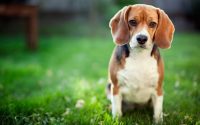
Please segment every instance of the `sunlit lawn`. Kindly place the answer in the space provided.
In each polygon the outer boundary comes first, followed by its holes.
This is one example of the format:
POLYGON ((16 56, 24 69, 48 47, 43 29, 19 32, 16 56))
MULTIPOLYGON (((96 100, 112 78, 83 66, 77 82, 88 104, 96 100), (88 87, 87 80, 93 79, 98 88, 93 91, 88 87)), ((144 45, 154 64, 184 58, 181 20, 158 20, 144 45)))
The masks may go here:
MULTIPOLYGON (((105 93, 105 87, 107 83, 107 72, 108 62, 114 45, 110 36, 108 37, 87 37, 47 36, 40 36, 39 49, 35 52, 30 52, 25 49, 24 41, 22 36, 16 36, 12 37, 4 36, 0 36, 0 124, 54 124, 78 124, 101 124, 99 125, 112 124, 152 124, 152 115, 151 110, 145 109, 127 112, 124 117, 118 120, 113 120, 111 114, 109 107, 110 103, 106 98, 105 93), (76 104, 78 100, 84 102, 83 107, 77 109, 76 104)), ((200 125, 200 34, 189 34, 185 33, 176 35, 171 49, 162 51, 165 62, 164 111, 164 124, 168 125, 189 124, 200 125)))

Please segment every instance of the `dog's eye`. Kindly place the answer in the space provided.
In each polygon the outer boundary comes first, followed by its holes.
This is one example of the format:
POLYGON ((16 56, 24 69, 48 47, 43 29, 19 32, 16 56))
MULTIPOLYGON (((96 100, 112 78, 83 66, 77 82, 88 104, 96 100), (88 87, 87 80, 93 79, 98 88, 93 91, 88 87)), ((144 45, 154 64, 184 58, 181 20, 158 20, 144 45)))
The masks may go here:
POLYGON ((132 26, 137 26, 137 21, 135 20, 129 20, 129 24, 132 26))
POLYGON ((150 22, 149 25, 150 28, 155 28, 157 24, 156 22, 150 22))

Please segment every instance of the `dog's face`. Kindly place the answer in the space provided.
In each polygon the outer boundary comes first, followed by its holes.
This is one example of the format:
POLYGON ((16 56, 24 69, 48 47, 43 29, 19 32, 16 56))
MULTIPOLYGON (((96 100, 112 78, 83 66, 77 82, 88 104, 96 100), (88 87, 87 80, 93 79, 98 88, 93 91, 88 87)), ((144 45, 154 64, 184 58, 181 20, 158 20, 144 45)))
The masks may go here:
POLYGON ((117 45, 121 45, 129 43, 131 48, 135 48, 137 47, 146 49, 151 48, 155 41, 155 43, 158 47, 163 48, 169 48, 171 44, 173 38, 173 34, 175 29, 173 24, 169 18, 165 13, 164 11, 149 5, 133 5, 131 6, 127 6, 120 10, 111 20, 109 26, 110 24, 111 31, 114 41, 117 45))
POLYGON ((144 9, 141 7, 135 6, 137 7, 131 7, 129 13, 126 14, 128 14, 127 17, 128 24, 130 36, 130 41, 129 43, 131 48, 139 47, 143 48, 147 48, 152 47, 153 43, 152 40, 156 30, 158 22, 158 15, 156 11, 154 9, 150 8, 146 8, 144 9))

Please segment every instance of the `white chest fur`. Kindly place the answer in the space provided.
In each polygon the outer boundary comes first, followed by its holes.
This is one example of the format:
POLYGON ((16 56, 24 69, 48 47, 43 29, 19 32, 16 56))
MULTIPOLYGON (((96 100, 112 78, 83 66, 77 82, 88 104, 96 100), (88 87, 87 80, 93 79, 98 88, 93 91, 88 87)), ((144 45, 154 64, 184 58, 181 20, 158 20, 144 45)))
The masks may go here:
POLYGON ((158 79, 157 61, 150 55, 151 51, 149 50, 131 50, 130 54, 128 58, 126 58, 126 61, 124 69, 120 70, 117 75, 119 83, 120 89, 120 94, 121 94, 124 101, 138 103, 146 103, 151 97, 153 95, 156 93, 155 89, 157 85, 158 79))

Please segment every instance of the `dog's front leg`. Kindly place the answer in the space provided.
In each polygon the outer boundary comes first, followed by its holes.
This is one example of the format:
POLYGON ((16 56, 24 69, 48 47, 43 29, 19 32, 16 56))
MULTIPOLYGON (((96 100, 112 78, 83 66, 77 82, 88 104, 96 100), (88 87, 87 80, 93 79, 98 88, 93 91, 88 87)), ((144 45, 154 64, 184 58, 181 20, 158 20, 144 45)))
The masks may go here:
POLYGON ((113 118, 117 117, 121 117, 122 115, 122 97, 120 93, 119 94, 119 90, 118 86, 117 89, 114 85, 112 88, 111 98, 112 108, 112 114, 113 118))
POLYGON ((154 123, 157 124, 162 124, 163 120, 163 114, 162 110, 163 104, 163 95, 157 96, 159 95, 155 95, 153 98, 153 102, 154 116, 153 115, 154 119, 154 123))

